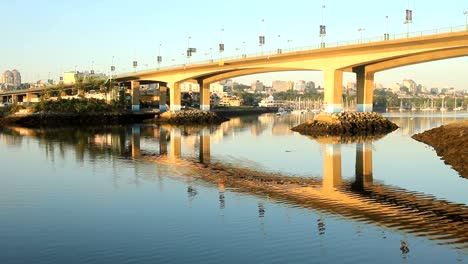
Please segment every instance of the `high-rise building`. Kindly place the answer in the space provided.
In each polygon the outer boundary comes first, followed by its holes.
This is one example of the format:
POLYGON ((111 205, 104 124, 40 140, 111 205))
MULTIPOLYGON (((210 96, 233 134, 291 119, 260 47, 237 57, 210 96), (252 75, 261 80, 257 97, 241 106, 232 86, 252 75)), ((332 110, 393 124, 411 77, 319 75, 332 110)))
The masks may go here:
POLYGON ((251 83, 251 89, 256 92, 262 92, 264 90, 264 86, 263 83, 258 80, 257 80, 251 83))
POLYGON ((4 87, 9 88, 17 88, 21 86, 21 76, 18 70, 15 69, 11 71, 7 70, 2 74, 0 81, 0 83, 2 83, 4 87))
POLYGON ((284 92, 288 90, 291 90, 293 85, 293 82, 289 81, 283 81, 277 80, 272 82, 272 89, 273 89, 277 92, 284 92))

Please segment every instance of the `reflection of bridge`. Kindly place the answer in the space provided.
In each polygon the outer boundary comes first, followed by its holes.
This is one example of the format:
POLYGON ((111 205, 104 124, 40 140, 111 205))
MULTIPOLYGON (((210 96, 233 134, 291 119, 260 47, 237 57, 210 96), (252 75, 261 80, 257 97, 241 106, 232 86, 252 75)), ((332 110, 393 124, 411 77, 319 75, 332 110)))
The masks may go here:
MULTIPOLYGON (((189 128, 142 126, 135 125, 131 130, 115 130, 97 134, 95 130, 77 141, 75 130, 71 129, 69 134, 64 130, 45 132, 19 128, 8 133, 16 136, 25 135, 48 139, 49 137, 62 144, 67 141, 78 146, 76 152, 95 149, 107 153, 107 149, 116 150, 115 155, 129 155, 138 160, 161 165, 168 164, 167 169, 174 170, 183 169, 175 175, 188 175, 219 186, 221 192, 226 187, 230 187, 237 191, 253 194, 267 195, 272 198, 359 221, 368 222, 420 236, 425 236, 443 243, 451 243, 460 248, 466 248, 468 240, 468 209, 466 205, 449 203, 424 194, 376 183, 374 181, 372 165, 372 144, 367 142, 356 142, 356 165, 354 181, 343 180, 341 170, 341 144, 327 137, 326 141, 318 140, 323 146, 323 179, 299 178, 213 162, 210 149, 211 131, 207 128, 189 128), (183 140, 188 134, 192 139, 193 149, 197 149, 198 159, 187 158, 182 152, 183 140), (83 144, 88 144, 85 149, 83 144)), ((220 206, 225 206, 225 198, 220 199, 220 206)), ((84 155, 76 153, 78 157, 84 155)))
POLYGON ((336 47, 306 50, 271 55, 240 58, 224 61, 185 65, 171 68, 151 70, 119 75, 114 79, 128 84, 132 90, 134 109, 139 109, 139 85, 147 83, 159 83, 161 96, 160 101, 161 110, 165 110, 166 94, 167 88, 170 87, 170 104, 171 110, 179 111, 181 107, 180 84, 184 82, 194 82, 200 85, 201 109, 209 110, 209 85, 216 81, 245 75, 270 72, 307 70, 312 71, 320 70, 324 72, 325 103, 327 112, 338 112, 342 110, 342 84, 343 72, 354 72, 357 76, 357 83, 358 111, 372 111, 374 74, 381 71, 408 65, 468 55, 468 33, 463 26, 463 31, 423 36, 394 40, 389 40, 336 47))

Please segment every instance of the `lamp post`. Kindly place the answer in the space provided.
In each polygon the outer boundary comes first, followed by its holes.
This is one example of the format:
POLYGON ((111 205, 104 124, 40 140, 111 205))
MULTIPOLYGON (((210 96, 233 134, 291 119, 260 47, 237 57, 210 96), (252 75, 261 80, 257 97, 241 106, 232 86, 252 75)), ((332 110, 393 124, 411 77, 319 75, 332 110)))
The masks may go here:
POLYGON ((278 43, 279 41, 278 45, 277 54, 281 54, 282 53, 282 49, 281 36, 282 35, 278 34, 278 43))
POLYGON ((263 55, 263 47, 265 44, 265 36, 263 34, 263 27, 264 19, 262 19, 261 22, 260 27, 259 44, 261 52, 261 55, 263 55))
POLYGON ((322 16, 321 14, 322 21, 320 27, 321 46, 321 48, 325 48, 325 45, 324 38, 326 35, 326 26, 324 24, 324 13, 325 5, 322 5, 322 16))
POLYGON ((360 32, 360 38, 359 43, 362 43, 362 38, 363 30, 364 32, 365 28, 360 28, 362 27, 358 28, 358 32, 360 32))
POLYGON ((465 26, 466 26, 466 30, 468 30, 468 11, 464 11, 463 13, 466 17, 466 21, 465 26))
POLYGON ((158 47, 158 54, 157 58, 158 70, 160 69, 160 65, 162 61, 161 50, 161 48, 162 44, 160 43, 158 47))
POLYGON ((287 40, 288 44, 288 50, 290 53, 291 49, 291 42, 294 40, 289 39, 287 40))
POLYGON ((223 42, 223 34, 224 30, 223 28, 221 29, 220 38, 219 51, 220 61, 224 60, 223 59, 222 53, 224 52, 225 48, 225 46, 223 42))
POLYGON ((407 38, 409 37, 410 25, 411 22, 412 24, 412 10, 410 10, 410 0, 408 0, 408 8, 406 10, 406 18, 404 22, 407 26, 407 38))
POLYGON ((242 57, 245 58, 246 58, 246 43, 247 42, 243 41, 243 53, 242 57))
POLYGON ((384 40, 389 40, 389 36, 388 23, 388 18, 390 17, 386 16, 386 33, 384 35, 384 40))

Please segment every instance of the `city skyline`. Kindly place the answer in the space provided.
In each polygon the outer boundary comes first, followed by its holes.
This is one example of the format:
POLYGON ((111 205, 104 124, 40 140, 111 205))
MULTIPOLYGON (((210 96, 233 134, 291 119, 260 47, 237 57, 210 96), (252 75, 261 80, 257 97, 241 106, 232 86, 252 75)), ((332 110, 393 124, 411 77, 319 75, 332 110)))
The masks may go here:
MULTIPOLYGON (((0 71, 16 68, 21 72, 25 83, 50 78, 57 80, 63 72, 76 70, 84 71, 93 69, 97 72, 109 74, 111 65, 115 64, 117 73, 133 71, 132 61, 138 61, 138 70, 157 68, 157 56, 162 56, 161 67, 188 63, 185 52, 188 46, 197 48, 189 62, 216 60, 241 54, 251 54, 280 48, 284 50, 320 44, 319 26, 322 22, 321 14, 323 10, 323 22, 327 27, 326 43, 381 36, 388 30, 389 34, 404 33, 408 29, 403 23, 409 1, 378 3, 363 0, 350 3, 339 3, 327 1, 293 1, 286 5, 274 5, 266 1, 247 2, 241 1, 222 9, 216 1, 200 1, 196 3, 135 1, 116 4, 110 1, 95 2, 83 1, 78 4, 51 0, 38 2, 22 0, 6 5, 4 20, 14 22, 5 27, 8 38, 0 43, 1 56, 0 71), (258 35, 266 36, 265 46, 259 48, 258 35), (218 54, 218 45, 221 41, 226 47, 222 54, 218 54)), ((428 80, 424 83, 431 87, 454 87, 459 90, 468 88, 468 78, 464 72, 468 65, 468 59, 463 57, 394 69, 376 74, 375 81, 387 85, 406 79, 428 80)), ((410 25, 411 32, 466 24, 468 16, 462 12, 468 9, 468 5, 462 0, 449 0, 442 3, 430 3, 412 0, 409 7, 413 12, 413 21, 410 25)), ((278 79, 291 80, 313 80, 323 87, 322 72, 281 72, 235 78, 237 82, 248 83, 258 78, 267 84, 278 79)), ((343 84, 355 79, 355 74, 344 74, 343 84)))

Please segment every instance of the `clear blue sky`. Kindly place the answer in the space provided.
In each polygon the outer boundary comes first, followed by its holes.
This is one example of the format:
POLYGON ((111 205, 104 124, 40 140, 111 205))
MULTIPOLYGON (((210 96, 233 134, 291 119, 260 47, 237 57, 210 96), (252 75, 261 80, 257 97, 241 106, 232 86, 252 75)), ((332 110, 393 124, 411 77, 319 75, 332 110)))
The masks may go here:
MULTIPOLYGON (((357 0, 351 1, 339 0, 300 0, 278 1, 255 0, 219 1, 207 0, 191 1, 165 0, 99 1, 79 0, 21 0, 9 1, 3 0, 1 4, 2 36, 0 43, 0 71, 16 68, 21 72, 24 81, 33 81, 50 77, 57 80, 62 71, 88 70, 94 65, 95 71, 108 73, 113 58, 118 73, 132 71, 132 60, 137 59, 140 69, 156 67, 156 57, 161 43, 162 66, 186 63, 185 53, 190 35, 190 46, 198 49, 192 58, 192 62, 210 59, 209 51, 212 47, 214 59, 218 56, 217 49, 221 39, 221 29, 224 28, 223 39, 226 48, 223 57, 233 56, 243 52, 244 47, 247 54, 259 52, 258 40, 261 24, 266 38, 265 50, 272 50, 281 46, 287 49, 289 40, 292 48, 320 44, 318 28, 321 23, 322 4, 326 6, 324 10, 324 23, 327 27, 326 43, 361 38, 357 28, 366 28, 362 32, 363 38, 379 36, 386 32, 386 16, 388 16, 389 34, 406 32, 406 27, 403 23, 408 0, 357 0)), ((406 77, 428 86, 452 86, 458 89, 468 89, 468 58, 464 57, 386 71, 376 75, 376 82, 387 84, 401 81, 406 77)), ((454 0, 436 1, 410 0, 410 7, 413 11, 413 22, 410 27, 411 31, 417 31, 465 24, 466 18, 462 11, 468 10, 468 0, 454 0)), ((259 78, 267 84, 276 79, 290 80, 305 79, 321 83, 321 73, 309 72, 279 73, 243 77, 237 80, 246 83, 259 78)), ((353 76, 345 76, 345 81, 352 80, 353 76)))

